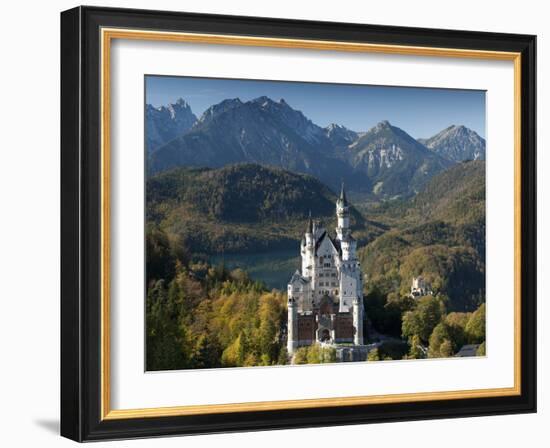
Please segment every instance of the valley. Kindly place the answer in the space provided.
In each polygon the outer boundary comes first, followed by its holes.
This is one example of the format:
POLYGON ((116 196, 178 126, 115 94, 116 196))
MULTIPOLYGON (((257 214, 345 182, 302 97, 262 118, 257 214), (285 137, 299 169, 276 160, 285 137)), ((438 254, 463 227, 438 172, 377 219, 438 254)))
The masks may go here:
POLYGON ((215 255, 208 258, 208 263, 214 265, 222 265, 229 270, 241 269, 247 272, 252 280, 263 282, 268 289, 276 289, 280 291, 285 291, 289 280, 289 273, 293 273, 300 265, 300 259, 297 255, 296 247, 288 250, 276 251, 252 254, 231 254, 215 255))
MULTIPOLYGON (((353 131, 334 123, 323 129, 284 102, 261 97, 248 102, 230 98, 212 106, 197 119, 185 101, 149 111, 148 132, 155 137, 147 142, 146 214, 148 370, 285 364, 289 360, 284 348, 286 325, 286 287, 291 275, 300 266, 300 245, 310 217, 333 234, 336 224, 335 203, 343 181, 349 193, 351 231, 355 240, 364 280, 365 329, 368 340, 380 344, 369 360, 453 356, 465 343, 480 344, 480 354, 484 350, 485 252, 485 141, 471 129, 453 125, 426 139, 416 139, 386 120, 365 131, 353 131), (430 285, 429 294, 416 300, 411 297, 411 281, 420 276, 430 285)), ((301 355, 305 362, 321 362, 313 352, 301 355)))

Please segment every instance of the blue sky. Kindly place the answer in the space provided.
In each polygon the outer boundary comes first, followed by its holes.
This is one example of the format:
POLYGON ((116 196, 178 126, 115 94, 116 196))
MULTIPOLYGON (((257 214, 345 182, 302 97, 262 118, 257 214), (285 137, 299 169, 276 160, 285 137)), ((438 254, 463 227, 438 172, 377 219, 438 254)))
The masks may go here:
POLYGON ((160 106, 175 102, 179 98, 185 99, 198 117, 210 106, 228 98, 240 98, 243 102, 264 95, 277 101, 283 98, 293 108, 301 111, 317 125, 324 127, 331 123, 337 123, 356 131, 365 131, 382 120, 387 120, 416 138, 429 137, 452 124, 465 125, 485 138, 485 91, 423 88, 292 82, 156 76, 149 75, 145 77, 146 91, 146 102, 155 106, 160 106))

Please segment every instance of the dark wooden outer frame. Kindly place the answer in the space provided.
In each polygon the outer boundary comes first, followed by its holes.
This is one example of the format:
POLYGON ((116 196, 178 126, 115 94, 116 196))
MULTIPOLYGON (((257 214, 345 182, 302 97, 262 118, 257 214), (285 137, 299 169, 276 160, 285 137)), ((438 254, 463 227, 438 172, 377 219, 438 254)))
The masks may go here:
POLYGON ((304 427, 532 412, 536 411, 536 139, 536 92, 535 36, 334 23, 89 7, 79 7, 61 13, 61 337, 61 435, 78 441, 237 431, 304 427), (328 407, 179 416, 101 420, 101 405, 101 136, 100 29, 105 27, 195 33, 332 41, 512 52, 521 53, 521 359, 521 395, 512 396, 328 407))

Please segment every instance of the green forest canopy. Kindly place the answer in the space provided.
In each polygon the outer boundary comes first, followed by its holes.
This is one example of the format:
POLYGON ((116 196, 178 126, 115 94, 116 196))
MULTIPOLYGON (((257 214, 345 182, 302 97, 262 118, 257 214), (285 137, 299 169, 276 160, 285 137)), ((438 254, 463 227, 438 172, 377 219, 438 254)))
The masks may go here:
MULTIPOLYGON (((176 170, 151 179, 148 189, 146 244, 147 258, 147 287, 146 310, 147 340, 147 370, 154 370, 284 364, 289 362, 284 343, 286 320, 286 294, 277 290, 269 291, 261 282, 253 281, 243 269, 230 271, 222 265, 212 266, 197 256, 197 247, 203 247, 201 237, 210 241, 204 246, 230 243, 244 251, 266 237, 267 245, 294 244, 303 231, 304 207, 320 193, 325 199, 327 219, 334 214, 334 195, 311 177, 296 175, 269 169, 258 174, 248 166, 226 168, 223 176, 216 170, 176 170), (246 203, 247 194, 264 206, 251 215, 234 213, 238 204, 246 203), (248 177, 251 190, 233 188, 231 179, 239 173, 248 177), (288 182, 305 194, 289 200, 290 191, 280 187, 279 182, 288 182), (288 210, 281 211, 282 204, 290 204, 288 210)), ((386 342, 368 357, 372 360, 452 356, 466 343, 481 344, 479 354, 485 354, 485 229, 484 162, 461 163, 437 176, 413 200, 379 204, 366 213, 376 221, 368 221, 354 209, 353 226, 364 238, 359 254, 367 280, 365 294, 366 325, 372 334, 385 334, 396 338, 395 342, 386 342), (411 278, 421 274, 431 283, 434 294, 414 300, 408 297, 411 278)), ((300 350, 295 362, 334 362, 334 353, 313 348, 300 350)))

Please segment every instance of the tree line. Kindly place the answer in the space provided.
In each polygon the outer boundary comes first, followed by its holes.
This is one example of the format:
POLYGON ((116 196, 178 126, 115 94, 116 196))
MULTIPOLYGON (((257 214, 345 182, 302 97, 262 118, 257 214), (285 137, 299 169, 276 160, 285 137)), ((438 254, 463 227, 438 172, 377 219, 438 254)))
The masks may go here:
MULTIPOLYGON (((146 358, 147 370, 160 370, 281 365, 289 362, 286 347, 287 296, 285 292, 267 289, 263 283, 253 280, 241 269, 229 270, 222 264, 214 266, 194 259, 178 238, 168 235, 153 225, 149 225, 146 233, 147 269, 146 302, 146 358)), ((379 334, 390 338, 369 354, 369 360, 434 358, 454 356, 464 344, 480 344, 478 355, 485 352, 485 303, 472 312, 448 312, 448 297, 441 293, 414 299, 373 285, 364 300, 367 332, 373 343, 379 334)), ((293 358, 295 364, 336 362, 336 350, 314 346, 299 348, 293 358)))
POLYGON ((284 364, 288 361, 283 339, 286 321, 286 295, 276 291, 268 291, 261 282, 254 281, 241 269, 230 271, 222 265, 212 266, 207 263, 192 261, 182 246, 157 228, 149 227, 146 234, 147 266, 146 327, 146 358, 147 370, 160 370, 229 367, 284 364))
POLYGON ((485 355, 485 303, 481 303, 474 312, 448 312, 447 307, 449 300, 444 294, 430 295, 413 299, 409 296, 397 296, 393 294, 385 294, 378 289, 375 289, 365 296, 365 313, 368 317, 371 331, 384 335, 392 336, 396 339, 400 338, 408 343, 408 353, 399 353, 399 349, 391 353, 382 354, 384 346, 371 355, 370 360, 383 359, 412 359, 450 357, 456 355, 465 344, 475 344, 480 346, 477 355, 485 355))

